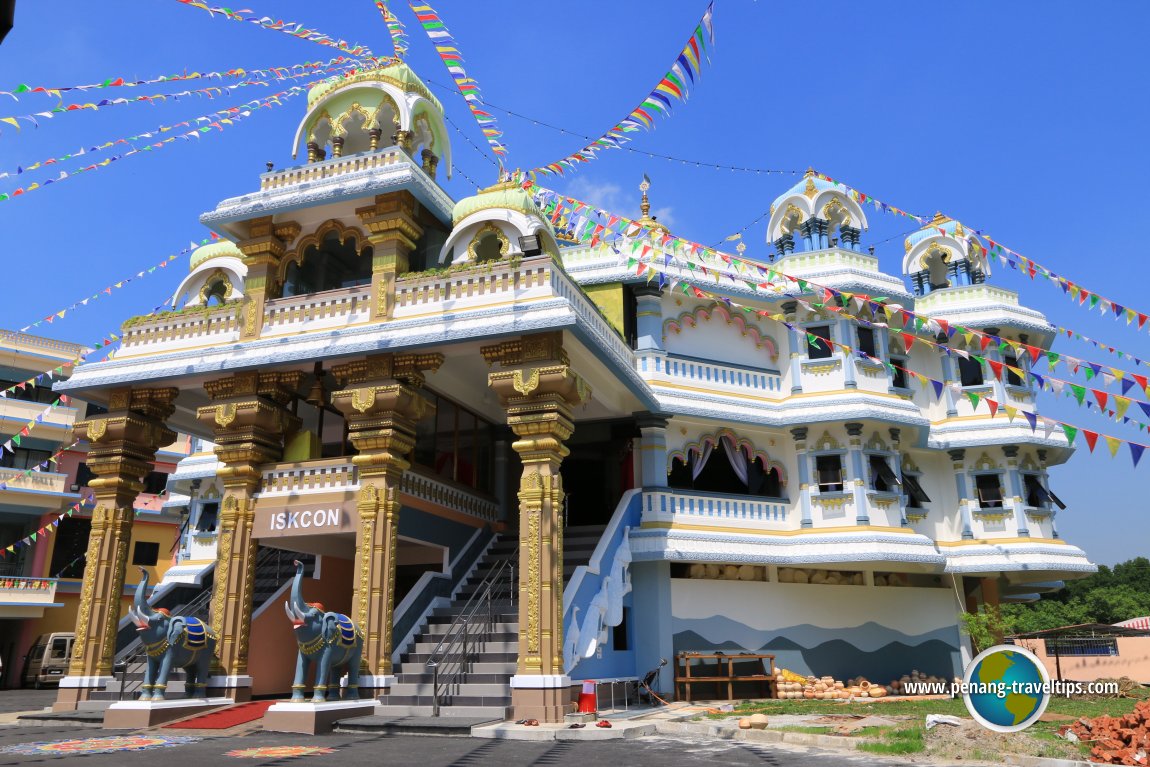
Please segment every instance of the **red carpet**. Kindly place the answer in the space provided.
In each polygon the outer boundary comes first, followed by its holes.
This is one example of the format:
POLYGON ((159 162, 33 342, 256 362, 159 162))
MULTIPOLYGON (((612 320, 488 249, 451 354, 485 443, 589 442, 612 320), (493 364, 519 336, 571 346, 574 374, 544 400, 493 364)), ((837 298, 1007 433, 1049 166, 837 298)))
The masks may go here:
POLYGON ((277 701, 271 700, 255 701, 232 705, 225 708, 164 726, 167 729, 227 729, 263 718, 268 708, 277 701))

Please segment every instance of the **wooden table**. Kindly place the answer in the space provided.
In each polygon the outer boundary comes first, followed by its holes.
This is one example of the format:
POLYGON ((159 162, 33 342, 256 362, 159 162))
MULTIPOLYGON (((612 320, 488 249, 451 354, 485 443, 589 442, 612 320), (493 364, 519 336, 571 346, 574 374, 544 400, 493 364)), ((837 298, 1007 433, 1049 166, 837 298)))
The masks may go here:
POLYGON ((679 692, 679 684, 683 685, 684 695, 679 700, 692 701, 692 684, 714 684, 717 698, 722 689, 722 684, 726 683, 726 700, 734 700, 734 684, 744 682, 762 682, 765 697, 777 698, 777 680, 774 660, 776 656, 769 654, 739 654, 682 652, 677 655, 677 664, 675 681, 677 697, 679 692), (718 674, 692 675, 692 661, 701 661, 708 665, 714 665, 718 674), (745 673, 735 668, 735 663, 758 660, 758 673, 745 673), (762 661, 769 661, 770 672, 766 674, 766 667, 762 661), (726 674, 721 673, 724 669, 724 663, 726 674))

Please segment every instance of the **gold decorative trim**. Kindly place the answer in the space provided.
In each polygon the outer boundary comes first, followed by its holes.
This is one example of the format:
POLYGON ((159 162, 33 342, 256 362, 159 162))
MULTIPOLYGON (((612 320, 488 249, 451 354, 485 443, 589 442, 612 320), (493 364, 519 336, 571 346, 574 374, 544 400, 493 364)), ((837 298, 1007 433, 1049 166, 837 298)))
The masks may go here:
POLYGON ((467 251, 469 256, 472 261, 476 262, 480 261, 477 251, 478 246, 487 234, 492 234, 497 238, 500 243, 499 254, 499 259, 505 258, 508 254, 510 250, 510 242, 508 238, 501 228, 492 222, 488 221, 475 233, 467 247, 467 251))

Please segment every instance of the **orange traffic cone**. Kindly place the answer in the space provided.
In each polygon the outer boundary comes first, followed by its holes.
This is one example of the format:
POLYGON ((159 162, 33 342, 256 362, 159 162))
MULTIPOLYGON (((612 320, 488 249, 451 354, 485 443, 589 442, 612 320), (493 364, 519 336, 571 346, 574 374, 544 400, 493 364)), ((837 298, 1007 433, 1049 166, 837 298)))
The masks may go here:
POLYGON ((593 714, 597 713, 597 706, 596 683, 593 681, 584 681, 582 684, 582 690, 579 696, 578 705, 578 709, 579 713, 589 713, 593 714))

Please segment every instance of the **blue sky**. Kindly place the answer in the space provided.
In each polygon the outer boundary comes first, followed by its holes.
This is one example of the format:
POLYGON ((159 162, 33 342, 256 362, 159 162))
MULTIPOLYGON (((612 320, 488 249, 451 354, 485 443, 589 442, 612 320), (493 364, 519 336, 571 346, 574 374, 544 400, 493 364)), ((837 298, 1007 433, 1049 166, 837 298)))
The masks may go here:
MULTIPOLYGON (((924 215, 940 209, 1108 298, 1147 311, 1144 195, 1150 160, 1144 135, 1150 112, 1144 92, 1143 33, 1150 19, 1148 4, 1100 2, 1087 14, 1078 3, 787 3, 717 0, 713 58, 687 103, 630 146, 688 162, 614 151, 554 187, 625 214, 637 214, 637 183, 649 173, 654 206, 679 235, 712 245, 760 216, 794 177, 697 168, 694 161, 800 172, 811 166, 890 203, 924 215)), ((206 233, 196 218, 220 199, 254 190, 266 161, 291 165, 291 139, 305 107, 301 95, 223 132, 137 156, 0 205, 7 269, 0 327, 18 328, 158 262, 206 233)), ((703 0, 650 3, 587 2, 561 7, 546 2, 437 2, 488 102, 578 134, 597 136, 631 110, 664 73, 703 11, 703 0)), ((0 48, 0 91, 21 84, 67 85, 195 71, 268 67, 331 58, 331 49, 167 1, 97 3, 41 0, 19 3, 15 29, 0 48)), ((1143 489, 1150 459, 1135 471, 1125 453, 1111 460, 1101 444, 1093 456, 1084 448, 1052 474, 1052 487, 1071 507, 1059 517, 1060 533, 1102 564, 1145 554, 1150 535, 1150 509, 1143 489)), ((0 172, 207 113, 274 91, 248 86, 229 97, 122 106, 60 116, 36 130, 0 128, 0 172)), ((187 268, 184 259, 53 323, 44 335, 93 342, 131 315, 147 312, 169 296, 187 268)), ((1060 324, 1150 359, 1148 336, 1072 304, 1055 286, 996 268, 992 281, 1021 292, 1023 301, 1060 324)), ((282 0, 248 0, 245 7, 369 45, 380 55, 390 49, 386 30, 370 0, 321 4, 282 0)), ((584 140, 497 111, 513 166, 529 168, 556 160, 582 147, 584 140)), ((411 38, 409 62, 434 88, 451 80, 405 4, 392 1, 411 38)), ((875 244, 885 270, 898 271, 907 221, 875 213, 862 244, 875 244)), ((1147 433, 1101 419, 1070 402, 1043 395, 1042 412, 1098 431, 1150 443, 1147 433)), ((456 165, 480 185, 494 181, 494 167, 457 134, 451 135, 456 165)), ((457 93, 437 89, 452 121, 476 144, 484 143, 457 93)), ((30 93, 17 103, 0 96, 0 117, 52 108, 54 99, 30 93)), ((1118 359, 1077 341, 1060 339, 1055 350, 1112 365, 1118 359)), ((766 256, 764 221, 749 229, 747 256, 766 256)), ((457 199, 475 190, 459 173, 447 188, 457 199)), ((48 179, 55 171, 25 174, 23 183, 48 179)), ((150 85, 128 95, 166 92, 150 85)))

